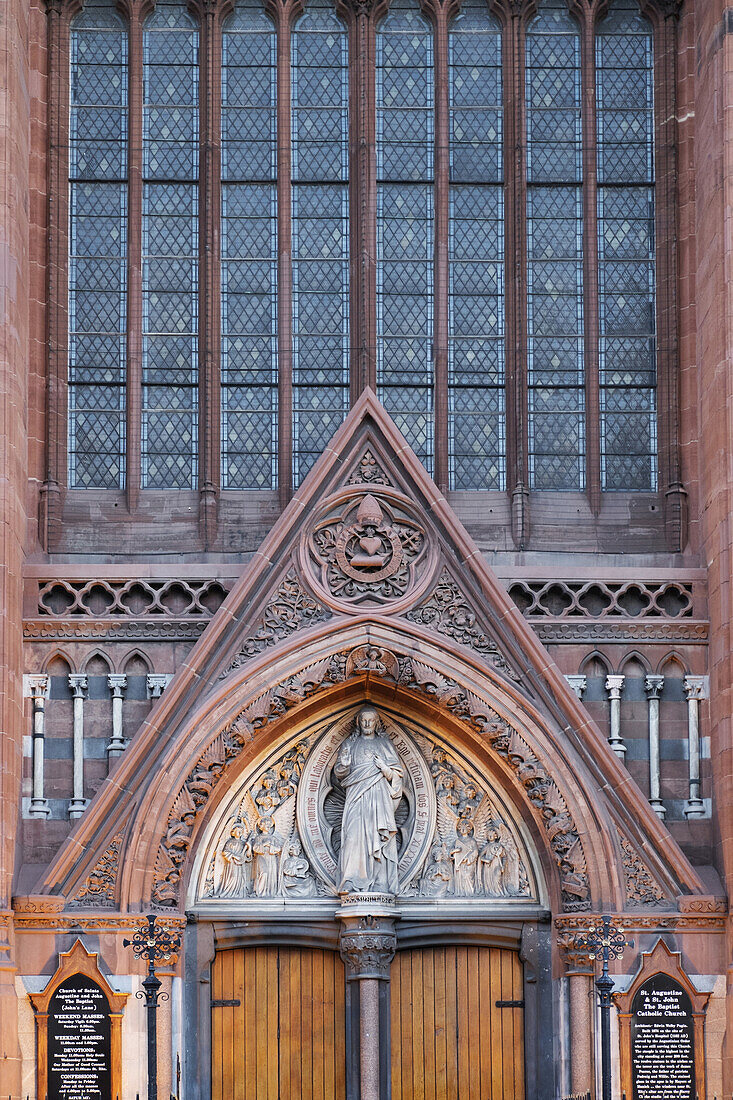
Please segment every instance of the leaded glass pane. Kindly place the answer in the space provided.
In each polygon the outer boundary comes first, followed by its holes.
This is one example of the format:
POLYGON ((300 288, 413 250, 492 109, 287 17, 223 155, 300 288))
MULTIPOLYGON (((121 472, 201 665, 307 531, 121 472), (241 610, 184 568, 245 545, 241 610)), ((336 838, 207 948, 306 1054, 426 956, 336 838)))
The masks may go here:
POLYGON ((485 0, 468 0, 449 28, 450 183, 448 389, 449 485, 451 489, 500 489, 505 487, 505 335, 503 165, 502 63, 500 26, 489 14, 485 0))
POLYGON ((70 181, 68 437, 69 481, 70 488, 122 488, 124 480, 126 343, 127 167, 127 30, 113 3, 87 0, 84 11, 73 19, 70 35, 70 181))
POLYGON ((585 486, 585 404, 583 326, 582 216, 582 159, 580 33, 563 0, 544 0, 529 27, 526 40, 527 187, 527 371, 529 485, 536 490, 580 490, 585 486))
POLYGON ((434 130, 433 53, 432 31, 416 0, 395 0, 377 32, 376 92, 377 96, 377 394, 422 462, 432 472, 434 423, 434 389, 432 355, 433 309, 433 152, 434 130))
POLYGON ((274 27, 258 0, 240 3, 224 24, 222 40, 222 195, 221 276, 221 421, 222 487, 233 489, 272 489, 277 485, 277 242, 276 177, 276 37, 274 27))
POLYGON ((198 428, 198 29, 184 4, 159 3, 145 24, 143 34, 143 131, 142 308, 142 487, 147 488, 194 488, 197 476, 198 428))
POLYGON ((293 378, 293 484, 299 485, 345 416, 348 406, 349 384, 348 93, 348 36, 332 5, 323 0, 309 4, 293 29, 291 40, 292 89, 292 134, 293 378))
POLYGON ((654 195, 653 90, 653 41, 651 25, 641 16, 637 0, 615 0, 599 25, 596 38, 598 188, 601 459, 602 487, 607 490, 653 490, 657 487, 654 195))

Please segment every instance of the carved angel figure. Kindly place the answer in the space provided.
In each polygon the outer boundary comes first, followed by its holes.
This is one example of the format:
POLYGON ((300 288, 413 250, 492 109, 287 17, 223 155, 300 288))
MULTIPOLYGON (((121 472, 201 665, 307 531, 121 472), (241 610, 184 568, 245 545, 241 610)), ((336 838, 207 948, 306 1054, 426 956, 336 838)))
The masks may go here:
POLYGON ((214 871, 213 896, 219 898, 242 898, 250 894, 252 882, 252 846, 249 839, 249 827, 240 821, 236 821, 231 829, 230 836, 216 856, 214 863, 214 871))
POLYGON ((478 844, 473 835, 474 827, 473 822, 468 818, 459 818, 456 823, 456 832, 450 850, 450 855, 453 862, 453 893, 458 896, 470 896, 476 894, 476 873, 478 858, 478 844))
POLYGON ((492 805, 486 795, 481 796, 474 785, 467 782, 463 784, 458 776, 461 810, 456 809, 455 791, 444 787, 437 803, 437 829, 441 840, 448 850, 452 866, 452 880, 450 892, 453 896, 506 896, 520 892, 520 863, 518 851, 510 832, 502 822, 492 819, 492 805))
POLYGON ((398 890, 398 860, 396 812, 403 791, 403 766, 389 738, 379 732, 379 715, 373 707, 363 707, 356 717, 356 729, 341 746, 333 772, 345 790, 344 810, 341 825, 341 841, 338 864, 338 893, 365 892, 384 892, 396 894, 398 890))
POLYGON ((258 823, 258 836, 252 846, 255 859, 254 878, 254 894, 259 897, 277 895, 280 883, 279 865, 281 853, 285 843, 283 839, 275 830, 275 823, 271 817, 263 817, 258 823))
POLYGON ((487 842, 479 855, 482 892, 489 896, 517 896, 520 892, 520 860, 516 845, 508 829, 502 822, 494 821, 489 824, 487 831, 487 842))

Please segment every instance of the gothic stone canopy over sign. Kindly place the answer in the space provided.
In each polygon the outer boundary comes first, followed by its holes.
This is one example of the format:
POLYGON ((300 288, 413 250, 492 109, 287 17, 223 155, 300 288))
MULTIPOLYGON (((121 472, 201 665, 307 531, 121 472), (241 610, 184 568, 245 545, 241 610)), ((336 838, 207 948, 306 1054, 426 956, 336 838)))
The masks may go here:
POLYGON ((291 919, 300 911, 334 906, 339 898, 380 895, 427 909, 466 905, 493 908, 500 905, 524 906, 538 902, 537 876, 526 838, 499 796, 480 780, 473 765, 443 744, 440 738, 372 706, 361 706, 327 720, 269 756, 241 782, 210 829, 196 877, 194 903, 202 909, 282 911, 294 903, 291 919))

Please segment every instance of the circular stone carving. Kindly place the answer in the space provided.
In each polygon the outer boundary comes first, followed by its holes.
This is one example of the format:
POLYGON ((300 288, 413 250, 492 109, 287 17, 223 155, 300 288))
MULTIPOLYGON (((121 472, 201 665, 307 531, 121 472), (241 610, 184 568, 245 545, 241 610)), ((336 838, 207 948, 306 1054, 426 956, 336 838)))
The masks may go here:
MULTIPOLYGON (((340 828, 338 785, 332 773, 340 747, 354 729, 355 712, 343 718, 326 732, 315 744, 306 762, 298 790, 296 811, 298 827, 303 846, 312 868, 335 894, 340 828)), ((429 766, 408 733, 392 721, 383 719, 383 732, 391 740, 404 768, 404 794, 396 815, 400 829, 398 873, 400 894, 421 868, 435 830, 436 816, 434 786, 429 766)))
POLYGON ((423 592, 430 578, 433 555, 429 553, 427 534, 416 518, 410 505, 391 489, 374 492, 341 493, 324 504, 302 542, 303 563, 315 586, 327 603, 352 610, 355 604, 369 606, 397 605, 414 599, 423 592))

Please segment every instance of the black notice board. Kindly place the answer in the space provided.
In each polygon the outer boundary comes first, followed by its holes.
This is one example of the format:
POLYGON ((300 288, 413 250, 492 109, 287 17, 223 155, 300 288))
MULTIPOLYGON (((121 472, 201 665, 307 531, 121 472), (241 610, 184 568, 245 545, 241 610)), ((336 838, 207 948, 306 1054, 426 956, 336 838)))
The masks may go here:
POLYGON ((110 1008, 107 996, 93 980, 81 973, 68 977, 57 989, 49 1002, 48 1029, 48 1100, 114 1100, 111 1096, 111 1039, 110 1008))
POLYGON ((690 997, 675 979, 661 973, 652 976, 637 990, 632 1003, 631 1040, 633 1100, 695 1100, 694 1027, 690 997))

